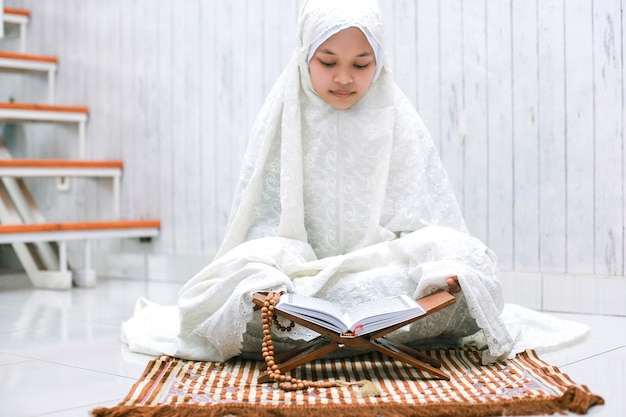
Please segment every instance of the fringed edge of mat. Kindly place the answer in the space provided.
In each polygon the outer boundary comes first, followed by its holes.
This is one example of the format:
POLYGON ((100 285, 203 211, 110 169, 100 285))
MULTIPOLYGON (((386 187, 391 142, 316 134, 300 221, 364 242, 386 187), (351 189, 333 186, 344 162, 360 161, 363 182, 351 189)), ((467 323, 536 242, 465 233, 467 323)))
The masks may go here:
POLYGON ((327 417, 330 411, 345 417, 389 416, 400 417, 452 417, 456 416, 471 417, 480 417, 486 415, 538 415, 569 411, 584 415, 591 406, 604 404, 603 398, 575 387, 570 387, 562 396, 549 399, 511 401, 489 404, 443 404, 409 405, 386 404, 374 405, 320 405, 311 407, 303 406, 252 406, 243 404, 207 405, 184 405, 138 406, 119 406, 112 408, 99 408, 91 411, 93 417, 223 417, 229 415, 240 417, 327 417))

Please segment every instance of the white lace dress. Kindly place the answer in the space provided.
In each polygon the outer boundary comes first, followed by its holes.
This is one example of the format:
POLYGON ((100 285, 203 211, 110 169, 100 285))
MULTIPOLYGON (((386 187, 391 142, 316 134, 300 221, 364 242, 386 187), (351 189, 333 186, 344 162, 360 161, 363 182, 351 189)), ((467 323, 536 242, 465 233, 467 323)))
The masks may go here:
MULTIPOLYGON (((462 289, 456 304, 389 336, 404 343, 458 346, 467 336, 486 341, 483 353, 484 363, 506 358, 514 343, 501 316, 504 307, 495 256, 484 244, 469 235, 444 168, 429 135, 413 106, 398 88, 383 56, 380 74, 365 96, 348 110, 336 110, 324 102, 313 90, 308 72, 307 58, 310 46, 331 28, 355 26, 367 31, 382 46, 382 17, 374 0, 310 0, 304 3, 299 22, 298 48, 266 100, 252 131, 226 235, 215 260, 183 286, 177 308, 164 310, 140 309, 137 315, 123 325, 123 337, 132 350, 155 354, 169 354, 189 359, 221 361, 240 354, 259 356, 261 333, 259 315, 253 312, 252 294, 257 291, 280 290, 297 292, 330 300, 345 308, 364 301, 402 293, 417 298, 446 286, 446 278, 457 275, 462 289)), ((298 326, 292 333, 274 335, 278 350, 317 336, 307 329, 298 326)))

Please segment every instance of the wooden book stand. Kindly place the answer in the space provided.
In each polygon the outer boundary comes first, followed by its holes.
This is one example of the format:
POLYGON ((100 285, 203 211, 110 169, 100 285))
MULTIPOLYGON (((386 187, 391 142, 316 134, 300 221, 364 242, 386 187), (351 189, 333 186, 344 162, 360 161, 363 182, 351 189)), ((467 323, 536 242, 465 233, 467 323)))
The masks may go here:
MULTIPOLYGON (((435 312, 456 302, 455 296, 446 291, 439 291, 417 300, 426 313, 376 332, 360 336, 350 334, 340 334, 291 314, 275 309, 276 314, 319 333, 320 335, 299 347, 285 352, 277 353, 274 360, 282 373, 286 372, 307 363, 341 348, 352 348, 359 349, 366 348, 373 349, 432 375, 446 380, 450 379, 448 375, 439 369, 441 365, 439 361, 402 344, 388 340, 384 336, 413 322, 423 318, 435 312)), ((262 307, 266 297, 266 293, 254 293, 253 301, 258 307, 262 307)), ((270 382, 268 373, 263 373, 258 379, 259 383, 270 382)))

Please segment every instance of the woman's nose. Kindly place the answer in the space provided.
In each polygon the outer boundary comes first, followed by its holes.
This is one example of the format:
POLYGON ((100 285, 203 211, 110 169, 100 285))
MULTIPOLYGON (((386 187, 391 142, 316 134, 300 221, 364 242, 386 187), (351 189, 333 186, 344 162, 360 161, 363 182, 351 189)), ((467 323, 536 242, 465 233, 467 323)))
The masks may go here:
POLYGON ((354 81, 354 77, 352 75, 348 70, 344 69, 340 69, 336 74, 333 81, 339 84, 343 84, 343 85, 352 83, 354 81))

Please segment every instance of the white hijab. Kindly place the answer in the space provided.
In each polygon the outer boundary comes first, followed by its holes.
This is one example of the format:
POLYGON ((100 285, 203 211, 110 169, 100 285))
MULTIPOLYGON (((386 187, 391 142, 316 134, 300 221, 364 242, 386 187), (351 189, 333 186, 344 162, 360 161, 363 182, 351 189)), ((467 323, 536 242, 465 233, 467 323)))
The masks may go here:
POLYGON ((298 27, 297 49, 270 93, 253 127, 225 237, 217 258, 244 241, 275 235, 310 243, 319 258, 347 253, 431 225, 447 226, 464 232, 466 228, 448 178, 429 135, 415 109, 394 82, 384 54, 382 15, 375 0, 309 0, 302 6, 298 27), (322 41, 340 30, 352 26, 360 28, 366 35, 376 53, 377 65, 375 80, 366 95, 348 110, 337 110, 321 99, 313 89, 308 70, 309 56, 322 41))

